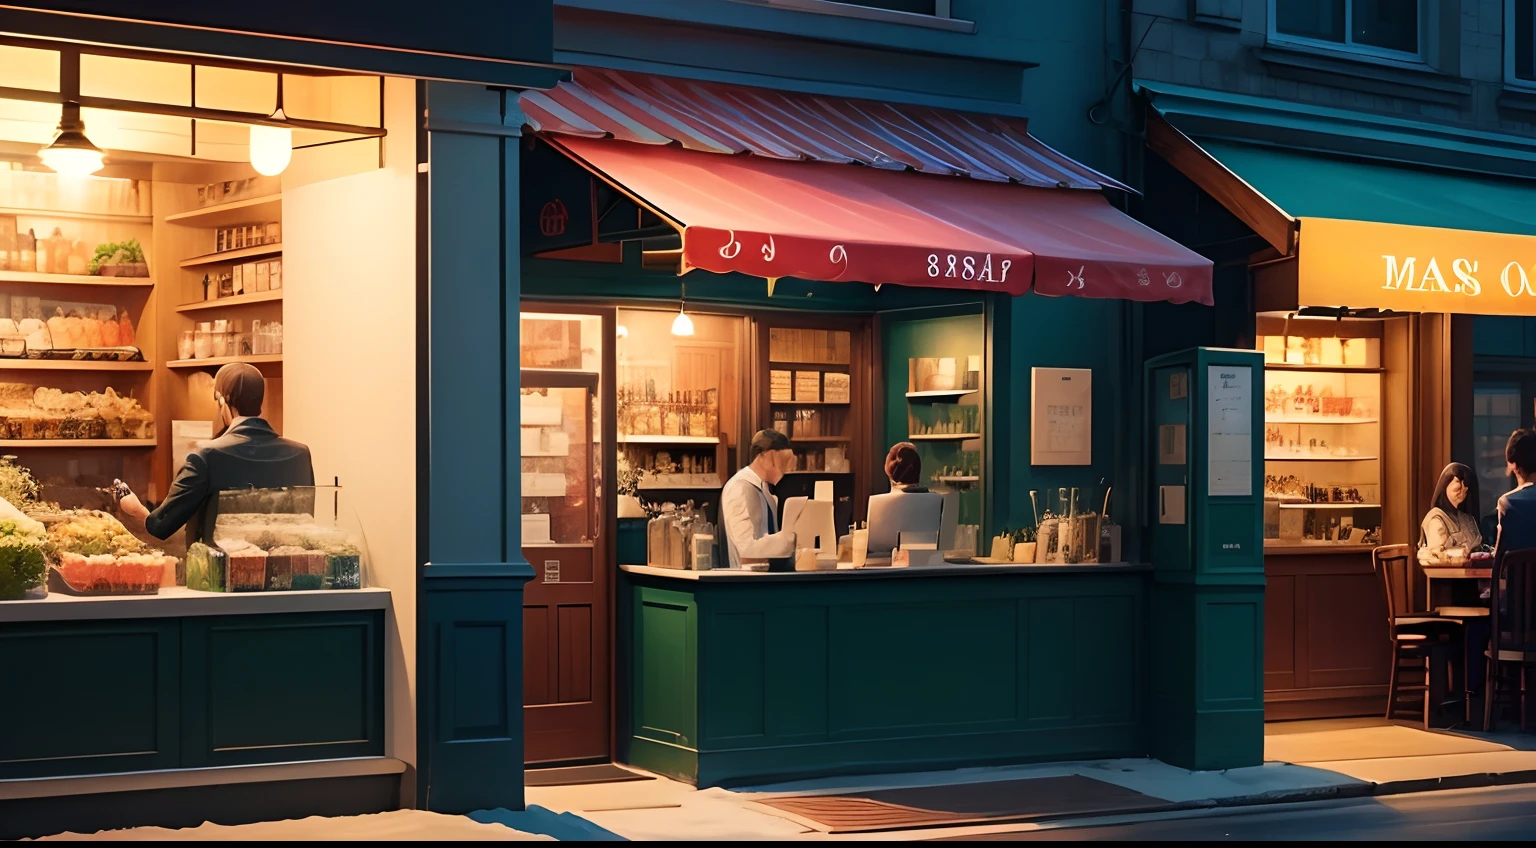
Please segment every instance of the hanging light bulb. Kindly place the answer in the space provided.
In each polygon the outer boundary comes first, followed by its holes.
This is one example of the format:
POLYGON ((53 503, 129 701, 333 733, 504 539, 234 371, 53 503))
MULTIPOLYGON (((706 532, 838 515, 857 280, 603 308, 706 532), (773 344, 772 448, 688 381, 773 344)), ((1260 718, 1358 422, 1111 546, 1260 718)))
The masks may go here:
POLYGON ((686 288, 686 283, 681 286, 680 308, 679 315, 675 318, 671 328, 671 334, 675 336, 693 336, 694 328, 691 318, 685 312, 686 288))
POLYGON ((75 103, 64 103, 57 135, 49 146, 40 151, 39 156, 45 166, 64 177, 85 177, 98 171, 104 166, 104 153, 87 139, 84 133, 84 125, 80 118, 79 105, 75 103))
POLYGON ((627 326, 619 323, 616 328, 616 338, 627 338, 629 334, 627 326))
MULTIPOLYGON (((277 176, 289 165, 292 155, 293 132, 291 128, 251 124, 249 146, 251 164, 256 171, 265 176, 277 176)), ((277 108, 269 118, 276 121, 287 121, 283 106, 283 79, 280 73, 277 80, 277 108)))
POLYGON ((680 306, 679 315, 675 318, 671 328, 671 334, 675 336, 690 336, 694 335, 694 328, 692 320, 680 306))

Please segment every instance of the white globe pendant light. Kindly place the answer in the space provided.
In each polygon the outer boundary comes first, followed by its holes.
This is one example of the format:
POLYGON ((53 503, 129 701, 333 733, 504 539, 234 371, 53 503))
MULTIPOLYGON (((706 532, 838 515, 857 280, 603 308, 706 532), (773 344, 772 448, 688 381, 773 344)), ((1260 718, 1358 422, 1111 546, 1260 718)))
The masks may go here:
POLYGON ((692 320, 685 312, 686 286, 684 282, 681 287, 680 310, 671 327, 671 334, 675 336, 693 336, 695 331, 692 320))
MULTIPOLYGON (((291 161, 293 146, 293 130, 289 127, 252 124, 250 128, 249 150, 251 164, 256 171, 265 176, 276 176, 282 173, 291 161)), ((277 76, 277 107, 269 119, 283 122, 287 120, 283 107, 283 74, 277 76)))
POLYGON ((78 103, 64 103, 57 135, 50 145, 40 151, 39 156, 45 166, 64 177, 83 177, 100 171, 104 164, 104 153, 89 141, 84 134, 84 125, 80 118, 78 103))

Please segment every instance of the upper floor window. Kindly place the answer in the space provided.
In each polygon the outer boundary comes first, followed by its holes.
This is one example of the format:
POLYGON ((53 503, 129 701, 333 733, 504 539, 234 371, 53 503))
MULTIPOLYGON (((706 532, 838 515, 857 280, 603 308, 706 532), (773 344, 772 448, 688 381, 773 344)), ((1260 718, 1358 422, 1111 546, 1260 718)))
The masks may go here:
POLYGON ((1348 51, 1401 59, 1414 59, 1422 56, 1421 33, 1424 0, 1270 0, 1270 34, 1275 41, 1327 46, 1348 51))
POLYGON ((1524 86, 1536 86, 1536 0, 1507 0, 1505 17, 1506 49, 1506 82, 1524 86))

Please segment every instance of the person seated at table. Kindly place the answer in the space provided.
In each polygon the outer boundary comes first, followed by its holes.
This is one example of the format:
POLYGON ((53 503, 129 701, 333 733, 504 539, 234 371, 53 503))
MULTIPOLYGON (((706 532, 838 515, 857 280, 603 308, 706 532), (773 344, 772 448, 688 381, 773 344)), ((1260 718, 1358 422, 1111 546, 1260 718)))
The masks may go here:
POLYGON ((1459 550, 1463 557, 1483 547, 1483 537, 1475 511, 1479 501, 1476 476, 1469 467, 1461 463, 1450 463, 1443 470, 1436 485, 1430 507, 1421 523, 1421 535, 1418 550, 1418 558, 1421 564, 1443 564, 1448 562, 1454 552, 1459 550))
MULTIPOLYGON (((1506 471, 1517 479, 1517 487, 1499 498, 1497 508, 1498 523, 1492 562, 1497 564, 1505 554, 1511 551, 1536 547, 1536 430, 1518 429, 1511 434, 1506 446, 1506 471)), ((1486 660, 1482 650, 1491 634, 1491 624, 1485 619, 1473 619, 1467 623, 1467 635, 1469 660, 1469 690, 1477 692, 1482 684, 1486 660)), ((1487 600, 1491 592, 1491 581, 1479 580, 1480 598, 1487 600)), ((1501 603, 1499 615, 1507 615, 1507 607, 1501 603)))

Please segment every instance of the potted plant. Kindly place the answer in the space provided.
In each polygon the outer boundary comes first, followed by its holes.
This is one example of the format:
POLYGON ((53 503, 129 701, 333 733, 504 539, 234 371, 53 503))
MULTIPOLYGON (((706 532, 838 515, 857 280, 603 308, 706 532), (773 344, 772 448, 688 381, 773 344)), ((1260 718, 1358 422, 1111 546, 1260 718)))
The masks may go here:
POLYGON ((1036 529, 1032 527, 1024 527, 1015 533, 1012 551, 1012 562, 1019 564, 1031 564, 1036 561, 1037 543, 1036 529))
POLYGON ((644 472, 632 467, 625 452, 620 452, 617 457, 617 517, 621 519, 630 518, 645 518, 646 514, 638 498, 639 483, 644 472))
POLYGON ((146 259, 140 242, 135 238, 122 242, 109 242, 98 245, 87 269, 89 274, 110 277, 148 277, 149 273, 146 259))

